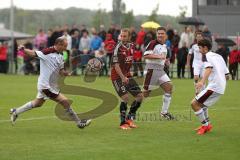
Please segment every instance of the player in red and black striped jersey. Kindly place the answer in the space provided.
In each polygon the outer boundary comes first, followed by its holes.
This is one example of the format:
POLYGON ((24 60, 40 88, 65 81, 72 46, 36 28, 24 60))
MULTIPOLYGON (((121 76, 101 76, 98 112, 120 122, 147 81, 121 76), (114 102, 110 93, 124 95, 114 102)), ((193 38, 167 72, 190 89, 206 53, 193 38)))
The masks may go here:
MULTIPOLYGON (((123 74, 128 77, 131 76, 130 71, 130 69, 132 65, 133 60, 134 44, 130 43, 123 44, 123 42, 119 42, 114 51, 114 54, 112 58, 112 64, 117 63, 119 63, 119 67, 120 67, 123 74)), ((114 66, 111 71, 111 78, 112 80, 116 80, 120 78, 121 78, 119 74, 117 72, 114 66)))
POLYGON ((136 128, 136 125, 132 122, 135 118, 136 112, 137 110, 140 106, 143 98, 141 90, 139 86, 136 82, 132 77, 130 73, 130 69, 132 65, 133 59, 134 48, 134 44, 130 43, 130 33, 129 29, 122 29, 120 35, 121 40, 117 45, 114 51, 114 54, 112 58, 112 62, 111 79, 114 87, 116 91, 121 98, 122 101, 120 105, 120 128, 123 129, 136 128), (128 96, 128 92, 134 96, 136 100, 132 103, 128 114, 126 114, 127 110, 128 96))

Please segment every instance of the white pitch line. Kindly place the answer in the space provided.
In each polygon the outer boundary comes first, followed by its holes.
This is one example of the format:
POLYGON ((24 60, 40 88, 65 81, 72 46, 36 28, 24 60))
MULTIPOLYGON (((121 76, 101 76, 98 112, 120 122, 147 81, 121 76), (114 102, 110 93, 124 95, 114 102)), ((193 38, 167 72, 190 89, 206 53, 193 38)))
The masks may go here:
MULTIPOLYGON (((20 118, 16 121, 29 121, 38 120, 53 119, 57 119, 57 116, 44 116, 42 117, 26 118, 20 118)), ((217 111, 215 110, 220 111, 229 111, 236 110, 240 110, 240 108, 227 108, 227 107, 224 109, 210 108, 210 112, 212 110, 217 111)), ((139 114, 146 114, 155 113, 159 113, 159 111, 150 111, 148 112, 139 112, 139 114)), ((0 120, 0 123, 11 122, 10 119, 2 119, 4 120, 0 120)), ((189 114, 189 109, 185 109, 187 110, 178 110, 177 112, 186 112, 188 111, 189 114)), ((109 116, 109 114, 112 115, 117 115, 120 113, 107 113, 109 116)), ((176 109, 173 113, 178 114, 176 113, 176 109)))
MULTIPOLYGON (((19 121, 27 121, 40 120, 50 119, 57 118, 56 116, 45 116, 41 117, 29 118, 23 118, 16 120, 19 121)), ((7 120, 0 120, 0 123, 9 122, 11 122, 11 120, 9 119, 7 120)))

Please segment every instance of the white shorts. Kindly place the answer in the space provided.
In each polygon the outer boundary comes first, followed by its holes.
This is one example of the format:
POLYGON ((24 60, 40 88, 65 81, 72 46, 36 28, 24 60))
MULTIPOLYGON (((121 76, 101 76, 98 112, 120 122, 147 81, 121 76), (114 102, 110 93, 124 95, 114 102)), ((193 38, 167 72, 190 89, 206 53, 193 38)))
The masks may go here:
POLYGON ((216 103, 219 99, 221 95, 221 94, 215 92, 211 90, 205 89, 199 93, 195 98, 198 102, 208 107, 209 107, 216 103))
POLYGON ((204 67, 203 65, 199 64, 194 64, 193 67, 194 75, 197 76, 203 77, 204 67))
POLYGON ((144 83, 144 90, 152 90, 157 88, 161 85, 166 82, 170 82, 171 81, 167 74, 162 70, 148 69, 147 72, 144 83))
POLYGON ((50 99, 48 98, 54 99, 58 96, 60 92, 55 91, 51 89, 39 89, 37 94, 36 98, 40 99, 44 99, 45 100, 50 99))

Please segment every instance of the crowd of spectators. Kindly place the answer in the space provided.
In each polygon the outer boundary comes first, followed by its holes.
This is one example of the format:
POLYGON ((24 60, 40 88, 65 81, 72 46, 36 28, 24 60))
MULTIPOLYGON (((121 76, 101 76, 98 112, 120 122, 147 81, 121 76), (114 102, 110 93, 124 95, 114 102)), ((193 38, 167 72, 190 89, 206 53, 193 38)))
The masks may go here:
MULTIPOLYGON (((79 26, 75 25, 71 27, 65 25, 63 26, 57 26, 53 29, 49 29, 46 31, 40 29, 33 40, 25 43, 26 48, 41 50, 46 47, 52 46, 57 38, 61 36, 65 36, 68 42, 67 50, 63 53, 64 57, 65 65, 75 75, 83 74, 85 70, 88 60, 94 57, 98 57, 101 58, 104 64, 101 75, 108 75, 111 64, 111 58, 114 52, 114 49, 119 40, 120 27, 116 25, 111 25, 107 30, 104 25, 100 25, 98 30, 95 28, 88 28, 84 25, 79 26)), ((185 72, 185 68, 187 60, 187 56, 190 48, 195 42, 194 36, 195 32, 201 28, 194 28, 190 26, 186 26, 182 32, 180 33, 169 25, 167 25, 167 39, 166 44, 168 49, 168 53, 165 70, 169 75, 170 77, 174 77, 175 71, 177 78, 193 77, 193 71, 190 67, 190 74, 186 77, 185 72)), ((134 27, 130 27, 131 35, 131 42, 135 44, 136 48, 134 56, 134 62, 132 71, 134 76, 144 76, 144 61, 142 57, 145 48, 151 40, 155 39, 155 33, 154 29, 147 29, 141 28, 137 31, 134 27)), ((32 59, 26 56, 20 51, 15 51, 14 57, 16 66, 16 72, 20 74, 38 74, 40 69, 39 59, 32 59)), ((230 49, 228 46, 222 45, 218 45, 216 52, 222 56, 229 67, 233 79, 235 79, 237 74, 238 64, 240 60, 240 53, 236 45, 230 49)), ((0 44, 0 73, 7 73, 8 67, 7 63, 8 59, 7 52, 8 54, 8 44, 5 42, 0 44)), ((207 26, 203 26, 201 29, 204 37, 212 41, 212 35, 207 26)))

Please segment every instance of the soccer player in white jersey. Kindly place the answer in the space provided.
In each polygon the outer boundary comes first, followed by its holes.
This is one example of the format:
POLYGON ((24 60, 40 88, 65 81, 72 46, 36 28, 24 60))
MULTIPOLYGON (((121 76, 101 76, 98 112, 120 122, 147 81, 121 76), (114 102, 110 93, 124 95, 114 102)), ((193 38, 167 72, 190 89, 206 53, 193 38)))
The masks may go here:
POLYGON ((143 92, 145 97, 148 97, 151 91, 152 90, 153 90, 155 86, 160 86, 164 91, 162 108, 160 114, 164 119, 171 120, 175 118, 168 112, 171 100, 172 90, 173 87, 170 79, 164 70, 164 66, 167 54, 167 47, 165 43, 167 37, 166 33, 166 29, 163 27, 158 27, 156 31, 157 39, 150 42, 146 48, 146 50, 144 53, 144 57, 146 60, 146 64, 145 68, 147 72, 144 83, 144 92, 143 92))
POLYGON ((70 103, 68 99, 61 93, 59 89, 58 84, 59 75, 63 76, 67 76, 70 75, 64 68, 64 62, 62 52, 67 49, 66 48, 68 44, 66 39, 64 37, 61 37, 57 38, 53 47, 48 48, 44 49, 41 51, 36 51, 27 49, 22 46, 19 47, 19 49, 23 50, 25 54, 31 57, 35 57, 40 59, 40 74, 38 80, 38 86, 37 84, 38 91, 36 99, 32 100, 21 106, 17 108, 12 108, 10 111, 12 124, 15 124, 15 122, 18 116, 22 113, 35 108, 40 107, 43 105, 46 100, 50 98, 52 100, 56 102, 61 104, 64 108, 67 114, 68 115, 74 120, 79 128, 83 128, 88 125, 90 124, 90 120, 80 120, 76 113, 73 110, 70 105, 70 103))
POLYGON ((209 107, 213 105, 213 104, 217 102, 221 95, 223 95, 226 87, 226 79, 228 79, 228 76, 229 72, 227 67, 222 57, 222 56, 210 51, 212 46, 210 41, 206 39, 203 39, 198 42, 199 49, 203 56, 204 68, 205 68, 202 79, 196 84, 197 89, 203 88, 204 83, 205 85, 208 79, 208 84, 206 88, 199 93, 192 101, 191 105, 193 110, 194 110, 195 114, 199 119, 202 124, 197 130, 197 134, 201 135, 204 134, 212 129, 212 125, 210 123, 208 119, 208 111, 203 109, 205 107, 209 107))
POLYGON ((196 43, 192 45, 192 46, 189 51, 189 53, 187 57, 187 68, 190 68, 190 63, 192 55, 194 57, 193 60, 193 64, 192 64, 194 75, 194 80, 195 94, 197 95, 200 91, 204 89, 204 87, 198 90, 196 87, 196 85, 199 80, 199 78, 202 78, 204 69, 202 58, 202 54, 199 51, 199 49, 198 42, 203 39, 203 36, 201 31, 197 31, 195 34, 196 43))

